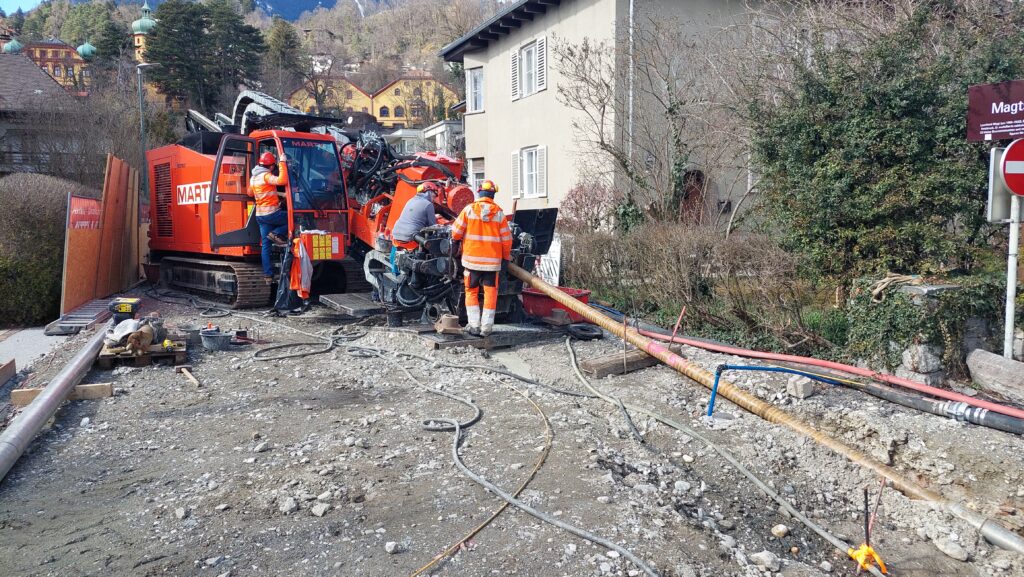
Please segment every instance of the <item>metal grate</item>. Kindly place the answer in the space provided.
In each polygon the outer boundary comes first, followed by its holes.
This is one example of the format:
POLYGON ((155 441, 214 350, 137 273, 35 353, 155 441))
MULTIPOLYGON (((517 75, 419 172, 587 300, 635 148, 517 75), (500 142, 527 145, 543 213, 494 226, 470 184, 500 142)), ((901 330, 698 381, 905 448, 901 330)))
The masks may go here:
POLYGON ((171 213, 171 206, 173 198, 171 187, 171 180, 170 163, 165 163, 154 166, 154 188, 156 199, 156 214, 157 218, 156 227, 156 233, 158 237, 173 237, 173 225, 171 213))

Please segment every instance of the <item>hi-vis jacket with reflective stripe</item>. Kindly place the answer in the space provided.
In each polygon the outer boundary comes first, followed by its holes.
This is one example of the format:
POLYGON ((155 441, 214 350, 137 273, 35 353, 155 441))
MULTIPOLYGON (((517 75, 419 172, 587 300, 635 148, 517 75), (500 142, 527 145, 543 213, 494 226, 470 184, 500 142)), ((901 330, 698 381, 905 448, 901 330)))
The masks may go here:
POLYGON ((512 236, 504 215, 499 206, 490 198, 484 197, 464 208, 452 226, 452 240, 463 240, 463 250, 462 263, 465 268, 478 271, 500 271, 502 260, 511 260, 512 236))
POLYGON ((274 176, 267 167, 259 166, 253 169, 248 193, 255 198, 256 207, 255 212, 257 216, 263 216, 275 213, 281 209, 276 187, 288 184, 288 175, 286 163, 282 161, 279 165, 279 176, 274 176))

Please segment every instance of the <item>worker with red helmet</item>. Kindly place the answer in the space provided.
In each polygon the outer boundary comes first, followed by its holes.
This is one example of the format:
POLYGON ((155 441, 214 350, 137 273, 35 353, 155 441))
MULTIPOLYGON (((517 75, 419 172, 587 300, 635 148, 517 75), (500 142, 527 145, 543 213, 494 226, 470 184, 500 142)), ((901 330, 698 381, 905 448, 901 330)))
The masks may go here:
POLYGON ((478 187, 476 201, 464 208, 452 226, 452 240, 462 241, 462 263, 464 271, 465 302, 468 322, 465 331, 471 335, 487 336, 492 332, 497 305, 500 272, 511 258, 512 240, 511 232, 501 209, 493 199, 499 188, 491 180, 483 180, 478 187), (484 301, 482 311, 480 306, 479 291, 482 285, 484 293, 484 301))
POLYGON ((407 201, 392 231, 393 244, 399 248, 412 249, 416 247, 415 237, 423 228, 437 224, 437 218, 435 210, 435 203, 440 192, 440 187, 436 182, 427 181, 418 185, 417 194, 407 201))
POLYGON ((282 210, 280 200, 286 194, 277 191, 278 186, 288 185, 288 174, 285 155, 281 154, 280 163, 272 152, 264 152, 259 158, 257 165, 252 171, 248 192, 255 200, 255 213, 262 241, 262 263, 265 280, 269 285, 273 280, 273 273, 271 251, 272 245, 287 246, 288 219, 286 210, 282 210))

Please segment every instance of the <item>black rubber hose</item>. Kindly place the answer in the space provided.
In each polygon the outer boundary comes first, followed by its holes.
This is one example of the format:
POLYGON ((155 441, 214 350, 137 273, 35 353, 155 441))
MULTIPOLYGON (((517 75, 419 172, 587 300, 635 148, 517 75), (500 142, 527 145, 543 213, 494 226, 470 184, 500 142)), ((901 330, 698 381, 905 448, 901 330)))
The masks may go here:
POLYGON ((998 413, 981 408, 971 406, 961 402, 933 399, 927 397, 910 394, 895 390, 891 388, 867 383, 855 383, 851 381, 844 381, 843 385, 891 402, 910 408, 961 421, 983 426, 1018 435, 1024 435, 1024 421, 1015 417, 998 413))

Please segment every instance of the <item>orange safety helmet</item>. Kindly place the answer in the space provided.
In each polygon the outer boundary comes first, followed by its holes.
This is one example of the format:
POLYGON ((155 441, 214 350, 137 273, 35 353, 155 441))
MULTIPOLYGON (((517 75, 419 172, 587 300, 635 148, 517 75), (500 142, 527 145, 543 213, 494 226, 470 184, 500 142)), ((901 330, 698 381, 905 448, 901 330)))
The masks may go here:
POLYGON ((259 165, 266 167, 272 166, 276 164, 277 160, 274 154, 270 152, 264 152, 259 158, 259 165))
POLYGON ((478 193, 484 195, 493 197, 499 190, 498 186, 491 180, 484 180, 479 183, 478 188, 478 193))

